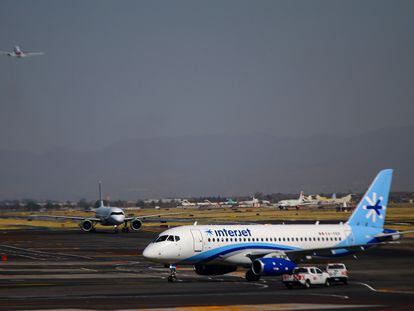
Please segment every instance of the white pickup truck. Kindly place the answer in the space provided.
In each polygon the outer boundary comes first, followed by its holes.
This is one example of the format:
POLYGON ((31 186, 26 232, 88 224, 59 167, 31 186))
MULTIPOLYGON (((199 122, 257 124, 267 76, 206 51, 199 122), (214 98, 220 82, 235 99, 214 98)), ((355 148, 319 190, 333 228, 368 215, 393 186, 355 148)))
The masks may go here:
POLYGON ((306 288, 309 288, 315 285, 319 285, 330 286, 330 276, 327 272, 323 272, 323 271, 316 267, 298 267, 293 270, 292 274, 284 274, 282 277, 282 283, 289 289, 293 288, 293 286, 302 286, 306 288))
POLYGON ((345 285, 348 284, 348 275, 346 266, 342 263, 331 263, 326 266, 326 271, 330 276, 331 283, 332 282, 341 282, 345 284, 345 285))

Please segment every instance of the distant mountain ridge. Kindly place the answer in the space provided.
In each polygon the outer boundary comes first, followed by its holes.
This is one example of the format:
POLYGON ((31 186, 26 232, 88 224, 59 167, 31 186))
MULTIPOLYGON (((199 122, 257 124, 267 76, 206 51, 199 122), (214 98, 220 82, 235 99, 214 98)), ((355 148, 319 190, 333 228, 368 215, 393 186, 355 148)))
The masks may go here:
POLYGON ((280 138, 262 134, 250 134, 234 136, 224 136, 214 135, 194 137, 153 138, 130 140, 112 144, 100 150, 81 152, 63 149, 54 149, 40 155, 24 151, 14 151, 0 150, 0 199, 11 199, 32 198, 37 199, 76 200, 84 197, 90 199, 96 198, 97 180, 103 180, 104 190, 112 199, 127 199, 213 195, 247 195, 259 191, 266 193, 304 191, 308 193, 331 192, 363 191, 380 168, 395 168, 393 190, 414 190, 414 148, 413 141, 414 127, 382 129, 351 137, 317 136, 306 138, 280 138))

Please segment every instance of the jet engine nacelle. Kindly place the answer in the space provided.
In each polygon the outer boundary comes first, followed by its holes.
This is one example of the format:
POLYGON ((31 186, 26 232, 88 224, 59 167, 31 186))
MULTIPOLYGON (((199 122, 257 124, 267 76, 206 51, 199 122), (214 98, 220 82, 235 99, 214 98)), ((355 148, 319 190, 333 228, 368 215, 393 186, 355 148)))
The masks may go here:
POLYGON ((252 268, 253 273, 257 275, 268 276, 276 276, 291 273, 293 269, 297 266, 294 262, 281 258, 260 258, 253 261, 252 268))
POLYGON ((94 230, 94 222, 88 219, 83 220, 80 224, 80 227, 82 231, 86 232, 90 232, 94 230))
POLYGON ((138 218, 133 218, 135 219, 131 220, 130 225, 131 229, 135 231, 137 231, 141 229, 142 225, 142 221, 138 218))
POLYGON ((194 265, 194 271, 199 275, 221 275, 233 272, 237 270, 237 266, 219 265, 209 265, 198 264, 194 265))

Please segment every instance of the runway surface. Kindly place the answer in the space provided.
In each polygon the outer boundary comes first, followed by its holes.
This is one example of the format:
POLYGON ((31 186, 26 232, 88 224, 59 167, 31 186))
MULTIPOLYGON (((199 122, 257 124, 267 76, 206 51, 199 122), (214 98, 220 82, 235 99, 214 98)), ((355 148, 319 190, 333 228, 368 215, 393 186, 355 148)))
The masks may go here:
POLYGON ((219 306, 231 310, 287 310, 336 309, 345 308, 371 310, 397 309, 414 310, 414 239, 403 240, 401 244, 388 246, 367 251, 358 255, 358 260, 348 257, 339 260, 346 263, 350 272, 350 282, 349 286, 337 285, 326 288, 299 289, 289 290, 282 285, 279 277, 267 277, 258 282, 245 283, 243 270, 229 275, 215 277, 197 276, 190 267, 179 267, 178 272, 179 281, 175 283, 167 283, 168 269, 154 263, 147 262, 141 255, 142 249, 158 234, 153 232, 121 233, 116 234, 109 231, 89 234, 74 230, 10 230, 0 232, 0 255, 7 255, 7 261, 0 262, 0 310, 52 309, 164 309, 188 307, 188 310, 204 310, 204 306, 219 306))

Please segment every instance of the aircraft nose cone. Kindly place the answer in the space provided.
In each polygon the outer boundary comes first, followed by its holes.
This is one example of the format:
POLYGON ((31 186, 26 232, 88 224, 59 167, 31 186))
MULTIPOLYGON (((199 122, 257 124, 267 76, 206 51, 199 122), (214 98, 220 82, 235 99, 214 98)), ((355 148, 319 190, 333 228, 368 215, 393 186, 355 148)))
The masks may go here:
POLYGON ((115 221, 117 223, 122 224, 124 222, 125 218, 125 216, 123 215, 112 215, 112 217, 115 221))
POLYGON ((148 259, 152 259, 156 258, 156 254, 154 248, 150 245, 146 247, 143 252, 143 256, 148 259))

